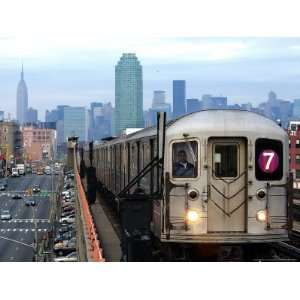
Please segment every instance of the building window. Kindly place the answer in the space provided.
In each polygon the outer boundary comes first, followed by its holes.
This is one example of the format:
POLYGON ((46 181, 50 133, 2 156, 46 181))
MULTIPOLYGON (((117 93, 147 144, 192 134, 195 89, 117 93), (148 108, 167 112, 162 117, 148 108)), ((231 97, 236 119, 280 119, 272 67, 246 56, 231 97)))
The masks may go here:
POLYGON ((300 164, 300 155, 296 155, 296 164, 300 164))
POLYGON ((299 171, 297 168, 296 171, 296 179, 300 179, 300 168, 299 171))
POLYGON ((300 140, 298 138, 296 141, 296 148, 300 148, 300 140))

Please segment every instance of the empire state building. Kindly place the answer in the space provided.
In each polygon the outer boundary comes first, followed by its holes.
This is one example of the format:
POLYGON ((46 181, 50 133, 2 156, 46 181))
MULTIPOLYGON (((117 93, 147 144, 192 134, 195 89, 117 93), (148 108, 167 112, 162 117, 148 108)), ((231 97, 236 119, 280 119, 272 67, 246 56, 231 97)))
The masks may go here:
POLYGON ((28 95, 26 83, 25 84, 24 77, 23 66, 22 64, 21 78, 18 84, 17 91, 17 104, 16 106, 17 110, 16 114, 17 118, 18 121, 21 125, 25 123, 27 119, 28 103, 28 95))

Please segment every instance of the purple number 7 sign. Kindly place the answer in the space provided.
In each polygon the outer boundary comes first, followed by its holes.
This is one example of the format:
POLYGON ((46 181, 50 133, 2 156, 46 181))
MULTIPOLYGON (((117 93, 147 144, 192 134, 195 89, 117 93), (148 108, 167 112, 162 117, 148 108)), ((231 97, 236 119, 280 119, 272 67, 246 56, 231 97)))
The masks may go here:
POLYGON ((272 173, 276 171, 279 165, 279 158, 277 154, 274 150, 264 150, 259 154, 258 163, 261 170, 262 171, 266 173, 272 173))

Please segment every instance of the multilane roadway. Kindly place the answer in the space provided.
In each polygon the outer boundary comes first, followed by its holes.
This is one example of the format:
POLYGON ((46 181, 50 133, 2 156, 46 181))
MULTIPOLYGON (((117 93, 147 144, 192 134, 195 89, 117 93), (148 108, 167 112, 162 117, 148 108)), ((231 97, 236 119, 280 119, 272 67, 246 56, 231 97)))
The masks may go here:
MULTIPOLYGON (((12 217, 10 221, 0 220, 0 261, 17 261, 21 262, 26 261, 32 261, 34 256, 34 248, 26 245, 33 245, 36 231, 39 237, 46 232, 51 227, 50 220, 50 201, 52 185, 52 180, 50 175, 28 175, 17 178, 8 178, 6 191, 0 192, 0 210, 9 210, 12 217), (36 184, 39 185, 42 192, 35 194, 32 196, 25 196, 25 191, 31 188, 36 184), (24 200, 27 198, 35 199, 36 203, 36 206, 26 206, 24 200), (12 195, 16 193, 21 195, 23 199, 12 199, 12 195), (42 191, 49 191, 48 195, 42 191), (34 217, 37 219, 35 223, 34 217)), ((53 176, 53 186, 55 192, 57 189, 58 176, 53 176)))

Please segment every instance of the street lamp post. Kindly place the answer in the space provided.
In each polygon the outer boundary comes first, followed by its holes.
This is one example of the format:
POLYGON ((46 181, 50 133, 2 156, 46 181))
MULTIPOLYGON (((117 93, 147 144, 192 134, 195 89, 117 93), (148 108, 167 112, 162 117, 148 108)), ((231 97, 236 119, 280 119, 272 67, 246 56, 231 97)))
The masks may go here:
POLYGON ((35 234, 34 251, 35 261, 37 261, 38 253, 37 254, 38 248, 38 236, 37 221, 36 216, 35 209, 32 205, 31 207, 32 207, 33 216, 34 224, 35 234))

